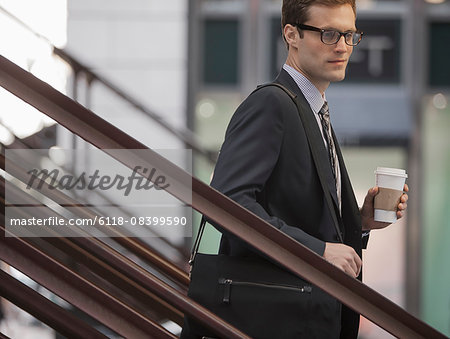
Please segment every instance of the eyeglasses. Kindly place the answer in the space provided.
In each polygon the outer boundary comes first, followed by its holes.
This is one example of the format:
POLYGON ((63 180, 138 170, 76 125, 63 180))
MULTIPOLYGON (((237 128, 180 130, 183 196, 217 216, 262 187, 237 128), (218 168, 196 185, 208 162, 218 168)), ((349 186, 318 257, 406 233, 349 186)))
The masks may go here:
POLYGON ((316 27, 311 26, 302 24, 293 24, 303 30, 316 31, 321 33, 321 40, 324 44, 331 45, 335 44, 339 41, 342 36, 344 36, 345 43, 350 46, 354 46, 358 45, 362 38, 363 32, 359 31, 353 32, 354 31, 346 32, 341 32, 334 30, 321 29, 316 27))

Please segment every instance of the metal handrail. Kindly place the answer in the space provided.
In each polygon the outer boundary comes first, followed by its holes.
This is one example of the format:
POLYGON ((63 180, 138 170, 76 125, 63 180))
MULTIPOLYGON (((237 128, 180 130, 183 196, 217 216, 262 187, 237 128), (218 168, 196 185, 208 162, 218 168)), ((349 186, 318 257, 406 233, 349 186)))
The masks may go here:
POLYGON ((0 339, 12 339, 1 332, 0 333, 0 339))
MULTIPOLYGON (((114 229, 108 229, 109 232, 116 233, 115 241, 129 250, 134 254, 143 259, 162 272, 175 282, 182 287, 186 288, 189 282, 188 274, 179 267, 167 260, 163 258, 161 254, 149 248, 149 246, 138 239, 126 237, 118 231, 114 229)), ((96 213, 87 208, 78 206, 77 202, 60 191, 50 188, 49 184, 42 180, 33 183, 31 187, 40 186, 39 191, 47 197, 58 203, 67 206, 73 206, 71 211, 81 218, 95 219, 96 213)), ((22 167, 10 160, 8 166, 8 173, 23 182, 27 181, 28 175, 22 167)), ((3 155, 0 155, 0 168, 5 169, 4 163, 6 161, 3 155)))
MULTIPOLYGON (((306 279, 397 337, 414 338, 445 338, 444 335, 407 312, 397 305, 329 263, 321 257, 238 204, 182 170, 157 154, 149 150, 148 166, 152 166, 164 173, 169 182, 174 182, 167 191, 189 205, 192 196, 192 207, 223 227, 227 231, 242 239, 256 249, 295 274, 306 279), (182 183, 192 178, 192 190, 182 183)), ((132 149, 143 149, 145 146, 75 102, 55 90, 48 85, 4 58, 0 57, 0 85, 71 130, 76 134, 108 153, 131 168, 137 163, 137 156, 132 149), (130 150, 125 154, 119 155, 110 151, 117 148, 130 150)), ((210 320, 202 310, 192 309, 189 299, 176 300, 167 296, 167 301, 173 303, 184 312, 206 324, 210 320)))
MULTIPOLYGON (((106 290, 103 284, 94 283, 84 275, 69 268, 68 264, 56 259, 55 251, 49 251, 47 246, 35 246, 34 241, 43 242, 39 237, 20 239, 13 236, 16 236, 4 227, 5 219, 2 212, 1 216, 0 232, 1 236, 0 241, 0 259, 18 270, 26 273, 29 277, 92 317, 119 334, 126 337, 146 338, 150 336, 165 338, 176 338, 172 334, 158 324, 123 301, 123 293, 113 295, 106 290)), ((35 205, 37 201, 19 189, 12 187, 8 190, 12 196, 19 195, 21 200, 35 205)), ((33 217, 46 218, 49 212, 52 216, 56 213, 40 209, 33 217)), ((19 210, 21 217, 29 217, 24 210, 19 210)), ((0 184, 4 185, 3 180, 0 180, 0 184)), ((2 201, 6 205, 8 201, 2 201)), ((45 314, 45 310, 41 312, 45 314)))
POLYGON ((89 82, 93 81, 97 81, 99 82, 118 96, 127 102, 133 107, 147 116, 164 128, 183 142, 194 151, 206 158, 210 163, 215 164, 217 152, 209 150, 201 145, 194 133, 188 129, 176 128, 166 121, 159 115, 145 106, 144 104, 121 88, 98 73, 91 70, 91 68, 84 64, 67 51, 53 46, 53 53, 65 61, 73 68, 74 72, 81 72, 85 74, 89 82))
POLYGON ((190 129, 176 127, 167 121, 160 115, 149 108, 135 97, 106 78, 93 70, 69 52, 53 45, 50 40, 35 31, 28 25, 0 5, 1 11, 21 26, 41 40, 46 42, 53 49, 53 53, 71 66, 76 76, 80 73, 85 73, 89 85, 93 81, 97 81, 121 98, 127 102, 133 107, 151 119, 177 138, 194 151, 201 155, 211 163, 214 164, 216 160, 217 152, 208 149, 200 143, 197 136, 190 129))
MULTIPOLYGON (((121 320, 117 316, 126 315, 127 309, 122 308, 122 304, 114 306, 118 301, 114 297, 104 293, 97 293, 93 288, 99 289, 78 274, 72 271, 38 248, 31 244, 29 240, 14 238, 12 233, 9 238, 0 238, 0 259, 21 271, 26 273, 29 277, 50 290, 120 334, 126 337, 139 338, 143 336, 139 332, 131 334, 135 331, 140 331, 129 324, 122 324, 125 328, 120 327, 121 320), (107 309, 100 308, 95 304, 100 302, 105 305, 107 309), (116 314, 116 307, 119 307, 120 314, 116 314), (95 301, 89 298, 95 296, 95 301), (108 308, 112 308, 113 315, 108 308)), ((126 263, 122 257, 111 257, 112 253, 104 256, 100 247, 94 244, 88 249, 94 249, 106 262, 111 263, 115 266, 120 265, 125 268, 123 272, 127 275, 133 277, 131 287, 140 290, 145 287, 150 291, 156 293, 163 299, 167 299, 178 308, 180 303, 186 303, 185 296, 151 275, 144 275, 132 265, 126 263)), ((212 329, 219 330, 226 338, 247 338, 247 336, 222 320, 196 303, 188 301, 189 307, 199 312, 203 312, 208 320, 208 324, 212 329)), ((160 330, 158 326, 147 319, 142 323, 143 318, 135 320, 142 326, 153 326, 147 329, 148 336, 153 337, 164 338, 162 334, 154 337, 155 331, 160 330)), ((0 234, 4 234, 9 232, 5 227, 0 225, 0 234)), ((83 260, 96 259, 89 253, 88 257, 83 260)), ((94 263, 90 262, 87 266, 93 268, 94 263)), ((132 291, 133 296, 139 291, 132 291)), ((72 253, 72 245, 68 250, 72 253)), ((100 273, 104 273, 104 269, 100 269, 100 273)), ((83 255, 83 251, 76 254, 83 255)), ((46 240, 51 243, 50 239, 46 240)))
POLYGON ((4 271, 0 270, 0 295, 36 318, 45 323, 58 332, 67 337, 88 338, 108 338, 72 314, 65 309, 49 300, 11 276, 4 271))
MULTIPOLYGON (((184 302, 185 296, 139 267, 128 259, 110 250, 107 246, 96 239, 76 237, 72 239, 58 238, 48 238, 43 240, 71 255, 93 271, 114 283, 120 288, 136 298, 147 300, 150 296, 153 300, 153 307, 155 302, 163 305, 162 301, 169 299, 169 304, 184 302)), ((198 312, 202 312, 208 321, 208 325, 213 329, 218 330, 227 338, 247 338, 244 334, 194 302, 189 302, 188 306, 198 312)), ((68 298, 66 288, 61 290, 51 284, 40 275, 29 271, 18 265, 22 262, 16 262, 16 257, 12 258, 8 255, 8 251, 4 252, 0 251, 0 259, 25 272, 30 277, 57 294, 62 293, 62 298, 68 298)), ((36 206, 39 202, 13 185, 8 191, 15 196, 20 195, 13 201, 22 201, 26 204, 36 206)), ((169 305, 165 305, 166 309, 163 313, 169 315, 170 319, 181 325, 181 314, 175 314, 169 305)), ((38 257, 46 252, 39 248, 34 247, 29 241, 25 241, 27 245, 37 252, 31 257, 38 257)), ((55 216, 53 211, 51 215, 39 209, 34 217, 43 218, 50 216, 55 216)), ((0 191, 4 191, 4 182, 0 179, 0 191)), ((22 214, 21 218, 28 218, 24 211, 22 214)), ((58 214, 57 218, 64 218, 58 214)), ((9 241, 6 239, 0 239, 2 241, 9 241)), ((0 226, 0 232, 4 229, 0 226)))
MULTIPOLYGON (((33 246, 21 238, 9 237, 1 238, 0 255, 1 259, 17 269, 26 273, 29 277, 58 295, 62 295, 67 301, 107 326, 117 333, 125 337, 138 338, 158 337, 163 338, 175 338, 175 336, 160 326, 104 291, 33 246)), ((0 231, 7 233, 4 226, 0 226, 0 231)))
MULTIPOLYGON (((41 238, 30 229, 30 238, 26 238, 29 243, 35 245, 34 240, 39 238, 39 244, 37 247, 43 252, 53 256, 53 259, 57 259, 53 254, 54 251, 49 251, 47 246, 42 246, 43 242, 55 248, 59 249, 72 260, 79 262, 109 283, 121 290, 119 297, 121 299, 125 292, 140 303, 146 303, 161 316, 168 318, 182 325, 183 316, 181 312, 153 293, 147 287, 148 281, 152 282, 160 280, 106 244, 95 238, 89 237, 89 234, 81 230, 74 231, 74 237, 68 238, 61 236, 57 229, 48 229, 49 237, 41 238), (139 279, 144 282, 140 284, 137 283, 139 279)), ((39 201, 18 188, 11 185, 8 189, 10 197, 14 197, 14 201, 20 201, 28 205, 37 206, 39 201)), ((50 209, 39 208, 32 216, 27 212, 22 209, 18 211, 17 218, 28 218, 35 217, 40 218, 55 217, 59 219, 64 219, 64 217, 50 209)), ((0 192, 4 187, 4 183, 0 179, 0 192)), ((76 272, 85 278, 87 278, 80 272, 76 272)))
MULTIPOLYGON (((163 257, 162 253, 154 253, 149 244, 137 238, 130 239, 128 238, 122 238, 117 241, 124 247, 148 261, 158 265, 155 261, 159 260, 157 257, 163 257), (148 249, 150 253, 146 253, 148 249)), ((48 184, 44 183, 42 189, 45 190, 45 194, 51 198, 52 196, 61 201, 65 199, 65 203, 68 204, 72 203, 75 204, 79 203, 58 191, 48 189, 48 184)), ((165 243, 178 253, 183 259, 190 254, 184 247, 172 243, 164 237, 158 237, 157 232, 154 232, 158 239, 165 243)), ((15 173, 19 179, 23 179, 28 178, 23 169, 16 164, 13 164, 10 160, 9 167, 15 169, 15 173)), ((31 149, 30 145, 19 139, 15 139, 15 148, 10 148, 11 144, 4 148, 5 150, 10 149, 31 149)), ((113 204, 113 201, 105 195, 99 194, 101 198, 105 200, 109 204, 113 204)), ((4 164, 5 160, 4 156, 0 154, 0 168, 5 169, 4 164)), ((128 211, 118 206, 118 209, 127 217, 131 217, 128 211)), ((177 260, 178 265, 176 265, 179 269, 183 270, 180 266, 180 262, 177 260)))

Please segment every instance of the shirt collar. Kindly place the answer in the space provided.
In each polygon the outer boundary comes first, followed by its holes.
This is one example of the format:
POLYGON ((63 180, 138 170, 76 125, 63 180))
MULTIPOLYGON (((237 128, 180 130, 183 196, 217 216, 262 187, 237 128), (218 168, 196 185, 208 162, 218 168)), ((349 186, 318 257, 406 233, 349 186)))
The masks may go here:
POLYGON ((315 114, 318 114, 324 103, 326 99, 321 94, 317 88, 302 74, 292 67, 284 63, 283 68, 294 80, 305 97, 308 103, 315 114))

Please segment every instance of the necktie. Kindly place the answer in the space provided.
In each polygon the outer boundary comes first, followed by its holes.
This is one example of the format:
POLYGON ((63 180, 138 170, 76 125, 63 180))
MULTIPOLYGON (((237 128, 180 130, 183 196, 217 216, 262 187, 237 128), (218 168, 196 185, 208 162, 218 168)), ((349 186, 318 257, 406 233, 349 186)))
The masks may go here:
POLYGON ((341 210, 341 184, 339 176, 338 162, 335 144, 334 143, 331 132, 330 120, 329 109, 326 101, 319 112, 319 115, 321 122, 326 141, 327 141, 329 157, 333 174, 335 179, 336 189, 338 200, 339 206, 339 210, 341 210))

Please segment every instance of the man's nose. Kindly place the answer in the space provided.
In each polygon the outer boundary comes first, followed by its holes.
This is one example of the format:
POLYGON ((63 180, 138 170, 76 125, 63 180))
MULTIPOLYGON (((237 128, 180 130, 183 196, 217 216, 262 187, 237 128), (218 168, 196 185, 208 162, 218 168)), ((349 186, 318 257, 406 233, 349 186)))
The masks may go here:
POLYGON ((347 51, 347 46, 345 41, 345 37, 343 34, 336 43, 335 49, 336 51, 343 52, 347 51))

